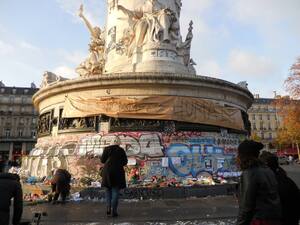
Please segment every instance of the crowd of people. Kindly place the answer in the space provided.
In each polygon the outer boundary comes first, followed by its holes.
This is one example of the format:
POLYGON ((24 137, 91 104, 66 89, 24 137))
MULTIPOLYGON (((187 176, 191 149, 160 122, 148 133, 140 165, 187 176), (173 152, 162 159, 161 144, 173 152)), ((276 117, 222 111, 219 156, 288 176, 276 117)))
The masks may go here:
POLYGON ((250 140, 245 140, 240 144, 238 148, 237 163, 242 172, 239 185, 239 212, 237 220, 237 225, 298 225, 299 222, 300 212, 298 205, 300 201, 300 194, 297 185, 288 177, 283 169, 279 165, 277 156, 269 152, 260 152, 264 147, 262 143, 257 142, 250 140))
MULTIPOLYGON (((299 225, 300 211, 298 206, 300 201, 300 194, 299 189, 295 183, 288 177, 286 173, 280 166, 276 155, 266 151, 260 152, 265 147, 261 143, 250 140, 245 140, 238 146, 237 157, 237 164, 242 172, 240 178, 238 195, 239 209, 236 225, 299 225)), ((120 190, 126 188, 126 182, 124 166, 128 164, 128 160, 124 149, 120 147, 120 140, 117 136, 112 142, 110 146, 105 147, 100 161, 104 165, 101 171, 102 181, 102 187, 106 187, 106 203, 107 205, 106 216, 118 217, 118 210, 119 194, 120 190)), ((23 200, 22 187, 20 181, 20 177, 16 174, 12 174, 1 170, 0 177, 0 225, 9 225, 11 199, 14 199, 12 222, 13 225, 19 224, 22 215, 23 205, 23 200)), ((66 198, 70 192, 71 173, 64 169, 57 169, 52 175, 51 183, 52 191, 48 199, 54 204, 65 204, 66 198)))

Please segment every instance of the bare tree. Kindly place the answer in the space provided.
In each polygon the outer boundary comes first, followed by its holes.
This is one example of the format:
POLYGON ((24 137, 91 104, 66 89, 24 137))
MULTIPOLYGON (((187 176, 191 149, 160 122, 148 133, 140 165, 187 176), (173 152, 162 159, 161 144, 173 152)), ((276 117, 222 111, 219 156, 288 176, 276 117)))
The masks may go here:
POLYGON ((286 80, 285 81, 285 85, 286 89, 293 99, 300 99, 300 56, 296 61, 291 67, 290 70, 290 74, 286 80))

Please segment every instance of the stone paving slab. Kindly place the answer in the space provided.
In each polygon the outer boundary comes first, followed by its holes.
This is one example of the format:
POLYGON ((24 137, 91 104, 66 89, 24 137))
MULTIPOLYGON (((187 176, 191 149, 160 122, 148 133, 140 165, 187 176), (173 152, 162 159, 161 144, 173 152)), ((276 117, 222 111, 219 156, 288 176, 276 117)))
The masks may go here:
POLYGON ((183 225, 198 224, 230 224, 229 220, 234 221, 238 209, 236 199, 232 196, 221 196, 217 197, 197 198, 184 199, 152 200, 124 200, 120 201, 119 212, 120 216, 117 219, 105 216, 106 207, 104 202, 71 202, 64 205, 52 205, 47 203, 34 206, 25 206, 23 220, 30 220, 34 212, 47 212, 48 216, 43 218, 41 225, 66 224, 75 224, 73 225, 86 224, 94 225, 103 224, 138 225, 142 224, 157 225, 179 224, 183 225), (207 223, 210 221, 214 221, 214 223, 207 223))

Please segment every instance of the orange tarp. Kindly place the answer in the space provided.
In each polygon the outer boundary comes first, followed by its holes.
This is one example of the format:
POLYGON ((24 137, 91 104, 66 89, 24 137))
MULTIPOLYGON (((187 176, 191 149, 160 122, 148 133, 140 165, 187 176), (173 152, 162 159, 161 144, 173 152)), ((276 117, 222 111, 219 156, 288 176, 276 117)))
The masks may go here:
POLYGON ((174 96, 148 96, 126 97, 122 96, 118 97, 96 97, 72 96, 67 96, 64 107, 63 116, 65 118, 70 118, 94 116, 102 114, 112 117, 119 118, 148 119, 171 120, 185 122, 204 124, 213 125, 240 130, 244 130, 243 122, 240 110, 221 106, 211 101, 198 98, 174 96))

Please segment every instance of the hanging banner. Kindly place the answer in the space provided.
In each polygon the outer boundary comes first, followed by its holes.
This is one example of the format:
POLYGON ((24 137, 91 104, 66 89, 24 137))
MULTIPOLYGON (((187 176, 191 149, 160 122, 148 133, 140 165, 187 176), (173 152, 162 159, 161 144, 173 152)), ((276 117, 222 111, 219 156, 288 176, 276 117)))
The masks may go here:
POLYGON ((240 130, 244 130, 244 127, 241 112, 239 109, 230 108, 218 105, 211 101, 205 100, 198 98, 174 96, 158 96, 118 97, 103 97, 93 98, 86 96, 69 96, 66 97, 63 114, 63 118, 70 118, 96 116, 102 114, 112 117, 119 118, 146 119, 170 120, 194 123, 212 125, 240 130))

